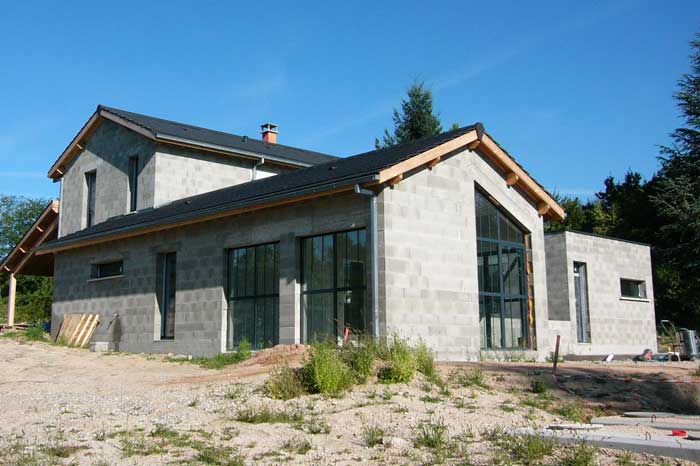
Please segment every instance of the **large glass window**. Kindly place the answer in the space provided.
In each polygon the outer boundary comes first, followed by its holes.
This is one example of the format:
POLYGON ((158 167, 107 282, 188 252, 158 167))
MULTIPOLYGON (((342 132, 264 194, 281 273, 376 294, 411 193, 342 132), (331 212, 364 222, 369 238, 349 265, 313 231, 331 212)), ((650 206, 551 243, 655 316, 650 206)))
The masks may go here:
POLYGON ((279 337, 279 243, 266 244, 228 250, 228 310, 227 343, 229 348, 236 348, 244 338, 250 343, 252 347, 257 349, 277 345, 279 337))
POLYGON ((528 308, 533 304, 529 299, 528 258, 525 232, 511 220, 492 202, 477 189, 476 194, 476 217, 478 274, 481 344, 483 348, 495 349, 518 348, 530 348, 534 324, 534 314, 528 308))
POLYGON ((161 324, 161 339, 173 339, 174 335, 176 304, 176 253, 170 253, 158 254, 157 259, 157 282, 158 286, 157 295, 158 306, 160 314, 161 324))
POLYGON ((302 299, 304 340, 311 341, 337 337, 347 327, 352 333, 364 333, 368 328, 366 310, 366 230, 356 230, 310 237, 302 240, 302 299))

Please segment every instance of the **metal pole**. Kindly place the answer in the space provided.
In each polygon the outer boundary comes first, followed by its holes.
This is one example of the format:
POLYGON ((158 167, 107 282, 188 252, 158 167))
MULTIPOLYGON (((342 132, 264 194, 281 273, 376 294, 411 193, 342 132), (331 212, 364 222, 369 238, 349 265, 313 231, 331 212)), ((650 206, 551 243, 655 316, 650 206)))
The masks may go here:
POLYGON ((378 230, 377 226, 378 222, 377 211, 377 194, 373 191, 361 188, 357 183, 354 188, 356 193, 370 197, 370 229, 371 253, 372 281, 371 286, 373 326, 373 331, 375 338, 379 338, 380 334, 379 331, 378 284, 378 230))
POLYGON ((559 357, 560 341, 560 335, 557 335, 555 347, 555 350, 553 364, 553 368, 552 373, 556 375, 558 361, 559 357))
POLYGON ((7 308, 7 321, 8 327, 13 327, 14 325, 15 304, 16 300, 16 278, 14 273, 9 273, 9 288, 7 308))

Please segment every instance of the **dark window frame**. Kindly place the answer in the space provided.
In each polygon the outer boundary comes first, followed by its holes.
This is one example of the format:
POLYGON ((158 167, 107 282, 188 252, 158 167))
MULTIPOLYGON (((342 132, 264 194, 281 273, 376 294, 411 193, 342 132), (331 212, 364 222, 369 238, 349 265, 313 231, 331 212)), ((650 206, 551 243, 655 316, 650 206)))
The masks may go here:
POLYGON ((157 268, 157 302, 160 315, 160 340, 173 340, 175 336, 175 323, 177 307, 177 302, 176 298, 177 292, 177 252, 166 252, 157 254, 156 264, 157 268), (172 320, 172 335, 167 333, 167 329, 170 323, 168 316, 168 308, 173 305, 172 320))
POLYGON ((85 173, 85 179, 87 195, 86 198, 86 228, 94 225, 95 206, 97 174, 96 169, 85 173))
POLYGON ((648 296, 646 286, 646 280, 630 279, 620 277, 620 294, 621 298, 647 300, 648 296), (632 294, 626 294, 626 289, 625 284, 629 284, 635 287, 638 293, 632 294))
MULTIPOLYGON (((338 297, 340 293, 354 292, 355 291, 363 293, 363 301, 364 313, 367 314, 368 289, 367 270, 368 260, 367 227, 360 227, 317 234, 306 236, 300 238, 300 257, 299 262, 301 294, 300 292, 301 303, 300 322, 303 341, 309 342, 306 297, 311 296, 332 293, 333 319, 333 334, 328 336, 338 339, 338 297), (365 269, 362 278, 363 284, 360 286, 338 286, 338 250, 337 246, 338 240, 338 235, 352 233, 355 232, 364 232, 364 245, 365 253, 363 258, 365 269), (309 290, 307 287, 307 279, 304 266, 305 248, 306 241, 326 236, 331 236, 333 243, 332 272, 332 286, 329 288, 321 288, 309 290)), ((369 322, 364 322, 365 327, 362 331, 367 332, 369 329, 369 322)))
MULTIPOLYGON (((532 344, 535 336, 530 329, 528 306, 531 299, 527 271, 529 257, 528 250, 528 239, 530 232, 486 192, 481 186, 475 185, 475 215, 477 258, 480 250, 480 243, 494 245, 497 256, 498 274, 498 291, 483 291, 482 286, 488 270, 483 274, 478 262, 477 267, 479 306, 480 320, 484 318, 485 332, 485 341, 480 342, 482 349, 490 350, 494 349, 499 350, 526 349, 535 346, 532 344), (524 338, 520 346, 507 345, 505 328, 506 310, 506 303, 520 300, 521 312, 521 330, 524 338), (503 268, 503 252, 504 248, 516 249, 520 257, 519 273, 521 293, 506 292, 506 285, 503 268), (478 226, 479 219, 478 202, 477 196, 480 196, 492 206, 497 214, 495 223, 496 237, 479 236, 480 232, 478 226), (498 299, 500 319, 500 345, 494 345, 492 332, 490 328, 492 324, 490 313, 488 318, 484 315, 487 299, 491 300, 498 299), (501 230, 502 226, 501 217, 510 222, 522 234, 523 242, 503 240, 501 230)), ((480 329, 480 334, 484 336, 484 330, 480 329)))
POLYGON ((591 343, 590 304, 588 289, 588 267, 586 262, 574 261, 573 266, 574 276, 573 274, 574 288, 576 321, 577 339, 578 343, 591 343), (578 289, 576 282, 578 278, 578 289))
MULTIPOLYGON (((259 345, 260 341, 254 337, 249 343, 253 349, 263 349, 268 342, 273 346, 279 344, 279 283, 280 279, 279 262, 280 241, 274 241, 245 246, 239 246, 225 249, 226 275, 227 327, 226 343, 228 349, 233 349, 242 340, 234 334, 235 329, 229 328, 233 323, 234 302, 251 302, 256 310, 259 300, 276 299, 275 309, 273 311, 272 341, 263 341, 263 346, 259 345), (234 289, 240 287, 240 284, 235 284, 236 279, 232 275, 234 271, 232 265, 232 259, 236 251, 252 249, 254 254, 253 263, 253 294, 234 295, 234 289), (273 289, 277 292, 265 293, 266 285, 262 286, 264 292, 258 293, 259 268, 258 254, 259 248, 263 248, 271 245, 274 246, 273 274, 273 289)), ((248 287, 248 267, 247 262, 244 268, 246 282, 243 286, 247 293, 248 287)), ((263 282, 265 279, 265 269, 267 265, 263 265, 263 282)))
POLYGON ((129 211, 134 213, 137 209, 138 201, 138 176, 140 167, 139 164, 139 155, 129 157, 128 165, 128 172, 129 198, 129 211))
POLYGON ((123 260, 119 259, 121 260, 117 260, 106 262, 95 263, 91 264, 91 268, 90 279, 100 279, 116 277, 123 276, 123 260))

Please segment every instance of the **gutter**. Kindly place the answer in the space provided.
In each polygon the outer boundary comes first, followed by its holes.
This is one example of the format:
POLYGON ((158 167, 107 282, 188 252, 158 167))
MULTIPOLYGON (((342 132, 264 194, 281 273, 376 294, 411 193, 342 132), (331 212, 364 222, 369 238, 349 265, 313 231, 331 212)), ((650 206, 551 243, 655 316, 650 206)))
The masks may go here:
POLYGON ((359 184, 354 184, 354 192, 361 195, 369 197, 370 203, 370 226, 371 250, 372 284, 371 282, 372 302, 373 329, 374 337, 378 340, 380 336, 379 325, 379 317, 378 294, 379 289, 378 280, 378 232, 377 197, 377 193, 371 190, 361 188, 359 184))

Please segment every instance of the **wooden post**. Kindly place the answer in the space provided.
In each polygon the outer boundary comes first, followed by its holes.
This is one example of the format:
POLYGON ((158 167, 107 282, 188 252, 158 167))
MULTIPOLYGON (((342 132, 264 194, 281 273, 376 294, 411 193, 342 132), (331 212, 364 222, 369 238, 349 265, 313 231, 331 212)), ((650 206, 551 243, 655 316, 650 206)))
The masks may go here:
POLYGON ((560 339, 560 335, 557 335, 555 349, 553 364, 553 369, 552 373, 556 375, 558 361, 559 357, 560 339))
POLYGON ((16 279, 14 273, 9 273, 9 288, 7 308, 7 323, 8 327, 14 327, 14 321, 16 294, 16 279))

